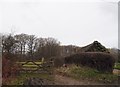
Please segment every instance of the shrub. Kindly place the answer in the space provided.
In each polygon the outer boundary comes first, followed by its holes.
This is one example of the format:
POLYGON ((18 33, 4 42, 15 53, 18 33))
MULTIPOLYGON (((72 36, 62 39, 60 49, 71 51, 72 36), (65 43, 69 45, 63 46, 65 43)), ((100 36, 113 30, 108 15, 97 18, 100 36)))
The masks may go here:
POLYGON ((62 64, 66 63, 64 61, 64 57, 56 57, 58 58, 54 58, 54 66, 56 67, 60 67, 64 65, 62 64))
POLYGON ((2 76, 3 78, 7 78, 11 76, 15 76, 19 74, 20 66, 17 64, 13 64, 15 63, 5 58, 2 58, 2 76))
POLYGON ((2 61, 2 77, 5 78, 6 78, 10 76, 10 70, 11 66, 10 68, 11 63, 10 65, 10 60, 9 60, 5 58, 3 58, 2 61))
POLYGON ((97 69, 98 71, 105 72, 112 72, 113 70, 114 65, 115 61, 113 57, 109 54, 108 53, 96 52, 82 52, 84 53, 75 54, 71 56, 65 57, 65 63, 68 64, 73 64, 86 66, 97 69))

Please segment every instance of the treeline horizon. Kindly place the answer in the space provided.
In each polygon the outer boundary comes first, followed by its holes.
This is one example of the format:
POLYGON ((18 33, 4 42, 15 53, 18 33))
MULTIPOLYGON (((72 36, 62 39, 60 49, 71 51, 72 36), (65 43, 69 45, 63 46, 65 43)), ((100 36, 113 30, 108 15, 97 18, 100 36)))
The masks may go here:
POLYGON ((29 59, 39 58, 43 57, 47 58, 60 55, 60 41, 57 40, 57 39, 50 37, 47 38, 37 37, 34 35, 30 35, 22 33, 20 34, 14 34, 16 35, 8 34, 2 35, 2 54, 5 55, 10 56, 10 54, 12 54, 16 55, 17 59, 18 57, 20 58, 24 57, 25 59, 25 57, 29 59))
MULTIPOLYGON (((8 36, 8 35, 14 36, 14 35, 26 34, 26 35, 34 35, 36 38, 53 38, 56 39, 58 41, 59 41, 61 46, 69 46, 69 45, 77 46, 77 47, 84 47, 85 45, 81 46, 79 45, 78 44, 76 45, 76 44, 63 44, 61 41, 58 40, 57 38, 54 37, 51 37, 51 36, 50 37, 48 36, 48 37, 42 37, 42 36, 38 36, 33 34, 28 34, 28 33, 17 33, 17 34, 14 33, 0 33, 0 37, 2 37, 2 36, 8 36)), ((107 47, 108 49, 119 49, 120 50, 118 47, 107 47)), ((99 40, 94 40, 94 41, 99 41, 99 40)), ((90 44, 90 43, 87 43, 90 44)), ((2 39, 2 38, 1 38, 2 39)), ((106 47, 106 46, 105 46, 106 47)))
POLYGON ((57 38, 49 37, 45 38, 41 37, 36 37, 35 35, 25 34, 24 33, 18 34, 14 34, 14 35, 10 33, 8 34, 2 34, 2 53, 3 55, 7 55, 7 56, 11 54, 14 54, 14 57, 21 59, 38 59, 43 57, 47 59, 48 58, 54 57, 63 56, 67 54, 71 54, 78 53, 78 50, 82 47, 78 46, 69 44, 71 45, 61 45, 61 42, 56 39, 57 38))

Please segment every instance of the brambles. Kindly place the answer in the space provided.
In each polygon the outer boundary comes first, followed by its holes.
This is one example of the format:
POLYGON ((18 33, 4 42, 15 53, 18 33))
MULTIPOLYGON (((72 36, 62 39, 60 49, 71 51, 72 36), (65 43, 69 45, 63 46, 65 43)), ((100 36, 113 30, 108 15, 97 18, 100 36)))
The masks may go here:
POLYGON ((7 78, 11 76, 15 76, 19 74, 20 66, 17 64, 15 64, 11 61, 5 58, 3 58, 2 61, 2 76, 3 78, 7 78))
POLYGON ((54 66, 57 67, 63 66, 64 62, 65 63, 64 59, 65 61, 64 57, 56 57, 58 58, 54 58, 54 66))
POLYGON ((9 83, 13 80, 15 79, 13 78, 16 78, 20 73, 19 74, 20 68, 21 67, 17 64, 14 64, 14 62, 5 58, 4 56, 2 59, 2 84, 5 85, 9 83))
POLYGON ((5 58, 3 58, 2 61, 2 77, 5 78, 9 77, 10 75, 10 67, 11 69, 10 65, 10 61, 5 58))

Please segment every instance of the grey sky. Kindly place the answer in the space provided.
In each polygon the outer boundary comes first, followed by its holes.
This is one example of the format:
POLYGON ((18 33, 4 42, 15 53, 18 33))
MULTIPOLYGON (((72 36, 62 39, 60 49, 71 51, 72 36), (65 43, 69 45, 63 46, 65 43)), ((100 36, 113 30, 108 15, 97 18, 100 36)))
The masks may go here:
POLYGON ((33 34, 39 37, 53 37, 59 40, 61 43, 66 45, 71 44, 80 46, 84 46, 94 41, 94 40, 98 40, 99 41, 107 47, 117 47, 118 49, 118 7, 117 0, 90 0, 92 1, 87 0, 83 1, 73 0, 56 0, 58 1, 52 0, 25 0, 11 0, 11 2, 7 0, 6 0, 1 4, 1 15, 0 17, 2 21, 1 21, 0 25, 2 26, 0 32, 2 29, 2 33, 11 32, 11 28, 14 33, 22 33, 33 34))

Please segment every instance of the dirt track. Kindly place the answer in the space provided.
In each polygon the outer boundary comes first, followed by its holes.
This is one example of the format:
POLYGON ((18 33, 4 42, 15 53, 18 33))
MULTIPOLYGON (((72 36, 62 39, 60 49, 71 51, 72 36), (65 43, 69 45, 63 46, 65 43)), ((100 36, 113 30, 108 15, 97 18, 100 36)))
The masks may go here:
POLYGON ((120 70, 116 69, 114 69, 113 72, 113 74, 120 75, 120 70))
POLYGON ((92 81, 88 81, 83 79, 84 80, 79 80, 79 81, 72 78, 60 75, 55 75, 55 84, 58 85, 101 85, 103 84, 92 81))
POLYGON ((60 75, 55 75, 54 77, 54 81, 50 81, 45 79, 37 78, 30 78, 24 82, 24 85, 103 85, 101 84, 96 82, 84 80, 83 78, 83 80, 79 80, 79 81, 72 78, 60 75))
MULTIPOLYGON (((42 85, 40 84, 45 85, 105 85, 105 83, 100 83, 90 80, 92 81, 85 79, 83 79, 77 80, 70 77, 64 76, 59 74, 55 74, 54 76, 53 74, 54 81, 50 81, 45 79, 35 78, 31 78, 27 80, 26 80, 24 85, 42 85)), ((116 74, 120 73, 120 69, 119 71, 115 69, 113 72, 115 74, 116 74)))

